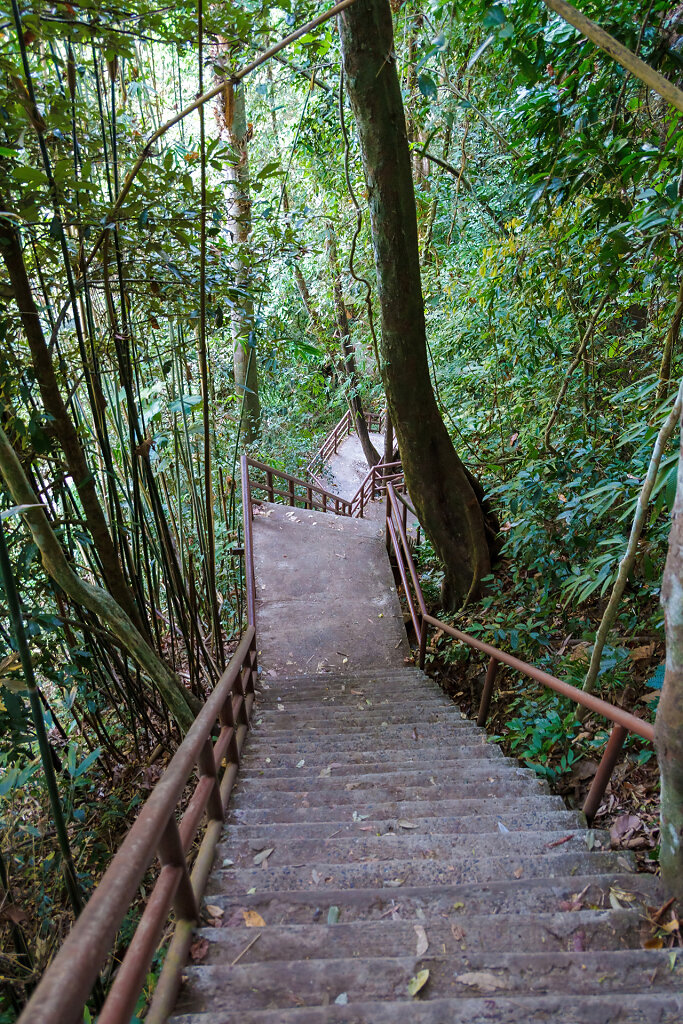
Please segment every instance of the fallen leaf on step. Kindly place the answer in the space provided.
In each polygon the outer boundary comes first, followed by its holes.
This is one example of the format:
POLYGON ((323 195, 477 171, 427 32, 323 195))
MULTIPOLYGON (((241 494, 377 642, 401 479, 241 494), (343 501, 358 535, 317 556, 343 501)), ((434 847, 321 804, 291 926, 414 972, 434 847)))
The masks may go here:
POLYGON ((514 877, 518 879, 522 877, 523 873, 523 871, 522 867, 518 867, 514 872, 513 871, 514 877))
POLYGON ((463 928, 458 925, 453 924, 451 927, 451 931, 454 939, 459 942, 465 938, 465 933, 463 928))
POLYGON ((327 924, 332 925, 336 924, 339 920, 340 914, 340 907, 333 905, 328 909, 327 924))
POLYGON ((348 1005, 348 995, 345 991, 334 999, 334 1005, 348 1005))
POLYGON ((384 880, 382 884, 386 887, 398 887, 402 885, 404 881, 404 879, 395 878, 395 879, 384 880))
POLYGON ((209 943, 207 939, 203 938, 197 940, 190 945, 190 958, 195 962, 199 962, 205 958, 209 948, 209 943))
POLYGON ((220 907, 216 905, 208 904, 206 906, 207 913, 213 918, 221 918, 224 914, 224 910, 220 907))
POLYGON ((246 927, 265 927, 266 923, 265 921, 259 913, 253 910, 242 910, 242 913, 246 927))
POLYGON ((419 957, 423 956, 427 951, 429 947, 429 941, 424 927, 420 925, 415 925, 414 928, 417 938, 416 956, 419 957))
POLYGON ((330 777, 331 773, 331 767, 327 767, 327 768, 322 769, 318 776, 319 778, 323 778, 330 777))
POLYGON ((301 759, 297 764, 296 767, 299 768, 303 767, 305 764, 305 759, 301 759))
POLYGON ((275 848, 268 848, 261 851, 253 857, 253 863, 257 866, 265 862, 268 858, 274 851, 275 848))
POLYGON ((428 969, 423 969, 410 979, 408 983, 408 994, 414 997, 424 988, 429 978, 430 973, 428 969))
POLYGON ((398 822, 399 827, 406 829, 415 829, 419 827, 417 824, 412 822, 405 819, 399 819, 398 822))
POLYGON ((487 971, 477 971, 464 973, 457 976, 456 981, 461 984, 471 987, 476 987, 488 992, 507 987, 507 981, 487 971))

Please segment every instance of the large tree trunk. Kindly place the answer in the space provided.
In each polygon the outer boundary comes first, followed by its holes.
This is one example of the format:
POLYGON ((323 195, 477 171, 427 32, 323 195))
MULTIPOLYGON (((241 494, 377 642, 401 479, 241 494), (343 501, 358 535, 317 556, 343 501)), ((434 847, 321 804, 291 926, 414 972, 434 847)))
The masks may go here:
POLYGON ((382 324, 381 352, 387 401, 401 453, 407 486, 427 534, 444 565, 445 575, 442 597, 446 606, 455 607, 478 592, 481 579, 489 573, 491 562, 483 512, 438 411, 428 369, 425 320, 421 286, 415 202, 403 106, 395 64, 392 19, 388 0, 360 0, 340 15, 340 31, 348 94, 357 121, 368 194, 382 324))
POLYGON ((251 205, 249 185, 248 140, 250 135, 246 115, 244 86, 240 83, 234 88, 230 82, 217 98, 216 115, 219 127, 226 134, 234 152, 234 162, 228 167, 231 186, 227 207, 227 227, 232 237, 233 255, 231 261, 234 277, 235 299, 231 315, 233 346, 234 378, 238 396, 243 401, 244 415, 242 427, 245 441, 250 444, 257 438, 260 427, 260 404, 255 343, 255 326, 251 282, 249 239, 251 231, 251 205))
POLYGON ((345 373, 350 389, 347 400, 354 421, 354 425, 369 468, 379 463, 380 457, 371 440, 359 392, 360 386, 354 350, 350 334, 350 326, 342 289, 337 253, 336 236, 332 223, 327 223, 327 245, 332 277, 335 314, 345 373))
POLYGON ((655 724, 655 739, 661 775, 661 806, 660 861, 662 877, 679 899, 683 898, 683 430, 681 440, 681 458, 679 463, 677 490, 662 589, 662 603, 665 615, 666 653, 666 667, 664 683, 655 724))

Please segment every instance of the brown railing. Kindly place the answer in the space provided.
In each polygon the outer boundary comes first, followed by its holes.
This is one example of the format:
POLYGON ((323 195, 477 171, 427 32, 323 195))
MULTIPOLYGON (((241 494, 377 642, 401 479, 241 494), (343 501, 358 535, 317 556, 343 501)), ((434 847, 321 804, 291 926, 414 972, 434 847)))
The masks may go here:
POLYGON ((20 1024, 82 1024, 86 1003, 113 948, 119 928, 138 895, 148 869, 157 855, 161 867, 131 942, 97 1019, 99 1024, 129 1024, 144 986, 152 960, 173 907, 175 914, 175 932, 146 1018, 147 1024, 162 1024, 173 1009, 203 894, 234 782, 254 698, 254 684, 257 668, 255 630, 248 627, 229 664, 147 801, 104 875, 20 1017, 20 1024), (179 823, 175 815, 195 768, 199 777, 179 823), (208 821, 190 873, 187 864, 206 810, 208 821), (210 740, 217 721, 221 729, 214 743, 210 740))
POLYGON ((550 674, 451 626, 428 614, 417 572, 407 540, 406 521, 407 503, 390 482, 387 488, 387 547, 393 551, 419 647, 419 667, 424 668, 428 628, 432 627, 440 630, 464 644, 487 655, 489 660, 477 721, 478 725, 484 726, 487 720, 499 665, 503 664, 573 701, 584 708, 605 718, 613 724, 609 740, 583 807, 587 820, 591 822, 598 809, 623 745, 630 732, 649 742, 654 743, 654 727, 636 716, 593 695, 585 692, 550 674))
POLYGON ((326 465, 332 455, 337 453, 341 441, 353 431, 353 418, 351 413, 348 409, 325 439, 318 450, 308 463, 306 467, 306 472, 317 480, 316 474, 326 465))
MULTIPOLYGON (((339 446, 346 436, 354 432, 354 416, 348 409, 332 430, 327 436, 318 450, 308 463, 305 470, 318 484, 322 484, 317 475, 324 467, 332 455, 337 453, 339 446)), ((384 411, 380 413, 368 412, 364 414, 369 431, 382 433, 384 429, 386 420, 386 414, 384 411)))
POLYGON ((391 463, 381 462, 371 468, 351 500, 353 516, 362 518, 366 507, 369 501, 377 500, 386 494, 387 485, 390 481, 397 490, 403 489, 404 483, 402 464, 399 460, 391 463))

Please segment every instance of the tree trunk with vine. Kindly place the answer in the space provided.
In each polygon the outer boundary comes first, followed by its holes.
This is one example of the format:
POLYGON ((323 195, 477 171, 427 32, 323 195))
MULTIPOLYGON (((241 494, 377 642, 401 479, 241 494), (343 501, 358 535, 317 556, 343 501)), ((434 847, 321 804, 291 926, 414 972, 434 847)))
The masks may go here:
POLYGON ((358 127, 368 195, 381 315, 381 357, 388 405, 400 449, 407 485, 417 512, 446 572, 441 596, 446 606, 455 607, 479 592, 482 578, 490 572, 491 558, 483 510, 438 411, 429 373, 426 345, 426 331, 420 273, 416 211, 404 111, 395 63, 392 18, 388 0, 360 0, 340 15, 340 32, 347 89, 358 127))
POLYGON ((347 400, 368 467, 370 468, 379 463, 380 457, 371 440, 360 396, 360 383, 353 344, 351 338, 349 321, 342 290, 340 270, 338 261, 336 235, 333 227, 328 221, 327 228, 327 245, 332 277, 334 303, 337 326, 343 359, 343 364, 349 390, 347 400))
POLYGON ((661 784, 660 825, 660 864, 663 879, 679 899, 683 898, 683 429, 681 435, 681 457, 679 463, 677 489, 662 588, 662 602, 665 617, 666 661, 665 677, 655 723, 655 740, 660 769, 661 784))
POLYGON ((234 87, 228 82, 224 91, 217 96, 216 115, 219 127, 225 133, 233 151, 233 159, 228 168, 231 185, 228 200, 227 229, 231 236, 233 254, 231 262, 233 271, 234 297, 231 318, 235 388, 244 410, 242 426, 245 443, 252 443, 258 436, 261 416, 255 338, 255 324, 253 303, 249 241, 252 226, 249 178, 248 143, 251 129, 247 122, 244 86, 240 83, 234 87))

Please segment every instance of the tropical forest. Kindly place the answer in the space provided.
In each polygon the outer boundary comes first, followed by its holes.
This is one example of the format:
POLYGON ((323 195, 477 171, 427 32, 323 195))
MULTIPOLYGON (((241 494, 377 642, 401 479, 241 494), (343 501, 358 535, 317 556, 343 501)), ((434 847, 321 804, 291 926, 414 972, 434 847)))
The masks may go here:
POLYGON ((0 0, 0 1024, 163 1024, 285 1024, 519 1021, 598 1024, 681 1020, 683 957, 676 899, 683 898, 683 470, 679 469, 683 399, 683 4, 658 0, 306 0, 0 0))

